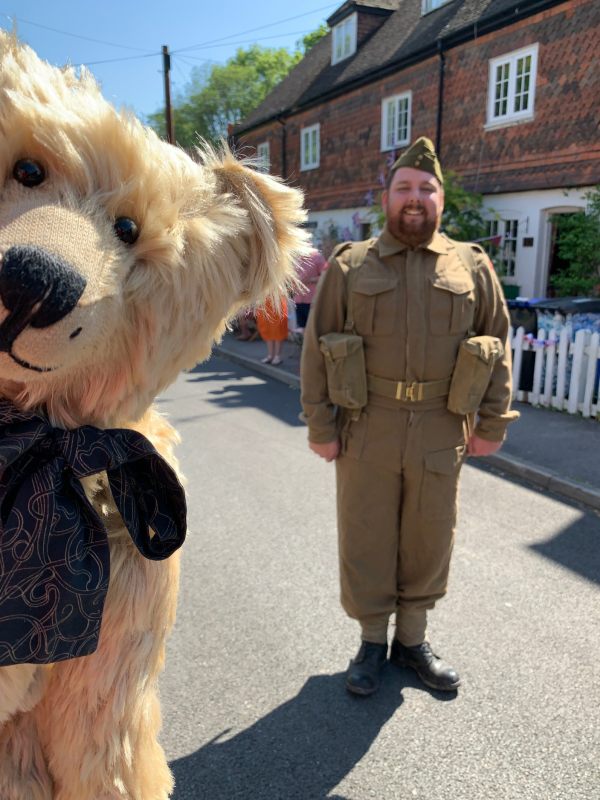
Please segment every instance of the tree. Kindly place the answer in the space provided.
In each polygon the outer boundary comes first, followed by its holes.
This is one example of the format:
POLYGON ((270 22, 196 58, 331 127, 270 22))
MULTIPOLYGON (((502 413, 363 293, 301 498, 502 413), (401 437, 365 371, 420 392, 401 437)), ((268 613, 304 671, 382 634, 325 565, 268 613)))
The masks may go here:
MULTIPOLYGON (((191 79, 181 95, 176 98, 173 104, 173 112, 176 142, 184 147, 196 144, 199 136, 214 143, 227 136, 228 125, 237 123, 251 112, 300 60, 307 51, 328 31, 324 25, 297 42, 295 51, 291 53, 285 48, 265 48, 255 44, 247 48, 241 48, 224 65, 196 68, 192 71, 191 79)), ((160 110, 148 116, 148 122, 161 136, 165 136, 164 112, 160 110)))
POLYGON ((296 50, 305 54, 322 38, 327 35, 328 29, 325 24, 321 24, 316 30, 306 35, 296 43, 296 50))
POLYGON ((558 231, 558 256, 568 264, 551 277, 551 284, 556 294, 560 296, 600 294, 600 184, 587 194, 588 210, 567 214, 559 214, 552 216, 558 231))

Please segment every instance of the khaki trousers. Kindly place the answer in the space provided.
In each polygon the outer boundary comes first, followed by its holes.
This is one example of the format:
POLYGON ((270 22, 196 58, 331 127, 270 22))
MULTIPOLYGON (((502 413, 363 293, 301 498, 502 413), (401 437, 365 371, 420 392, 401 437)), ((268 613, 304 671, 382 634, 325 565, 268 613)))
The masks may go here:
POLYGON ((385 643, 390 615, 396 613, 396 637, 409 647, 425 640, 427 613, 446 592, 456 519, 458 478, 465 451, 464 419, 443 409, 423 411, 383 408, 370 405, 358 421, 346 424, 342 436, 342 453, 336 463, 341 602, 347 614, 361 623, 363 639, 385 643))

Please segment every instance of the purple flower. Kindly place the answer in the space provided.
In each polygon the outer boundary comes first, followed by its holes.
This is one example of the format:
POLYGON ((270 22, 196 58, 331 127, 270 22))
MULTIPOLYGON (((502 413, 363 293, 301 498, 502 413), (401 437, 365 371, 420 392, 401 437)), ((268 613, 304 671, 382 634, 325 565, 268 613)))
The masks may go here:
POLYGON ((371 206, 374 204, 374 195, 373 190, 370 189, 365 195, 364 197, 366 205, 371 206))

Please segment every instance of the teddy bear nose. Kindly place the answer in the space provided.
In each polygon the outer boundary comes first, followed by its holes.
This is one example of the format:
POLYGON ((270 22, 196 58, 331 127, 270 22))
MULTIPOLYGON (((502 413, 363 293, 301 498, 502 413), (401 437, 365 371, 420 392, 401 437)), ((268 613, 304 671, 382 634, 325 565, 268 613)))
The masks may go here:
POLYGON ((74 308, 85 289, 86 283, 85 278, 61 258, 37 246, 22 245, 10 247, 3 256, 0 271, 0 298, 9 314, 0 326, 0 351, 4 351, 28 325, 37 328, 45 328, 61 320, 74 308))

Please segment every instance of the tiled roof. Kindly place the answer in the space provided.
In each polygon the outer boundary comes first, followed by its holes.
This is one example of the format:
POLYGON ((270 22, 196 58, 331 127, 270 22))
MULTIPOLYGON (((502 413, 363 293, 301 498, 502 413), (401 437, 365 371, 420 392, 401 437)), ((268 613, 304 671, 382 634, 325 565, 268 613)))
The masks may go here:
POLYGON ((338 7, 334 13, 328 18, 328 24, 332 20, 341 17, 344 11, 349 10, 353 10, 357 7, 372 9, 391 10, 389 11, 397 10, 402 1, 403 0, 347 0, 342 6, 338 7))
POLYGON ((540 9, 568 0, 454 0, 427 15, 421 15, 421 0, 370 0, 353 0, 347 4, 395 8, 378 30, 363 43, 352 57, 331 66, 331 32, 319 41, 284 79, 278 84, 258 107, 236 126, 236 133, 246 131, 278 116, 293 112, 327 97, 343 91, 362 81, 375 80, 380 75, 413 60, 428 57, 436 51, 438 40, 451 40, 462 33, 471 35, 474 30, 494 21, 507 25, 534 9, 540 9))

